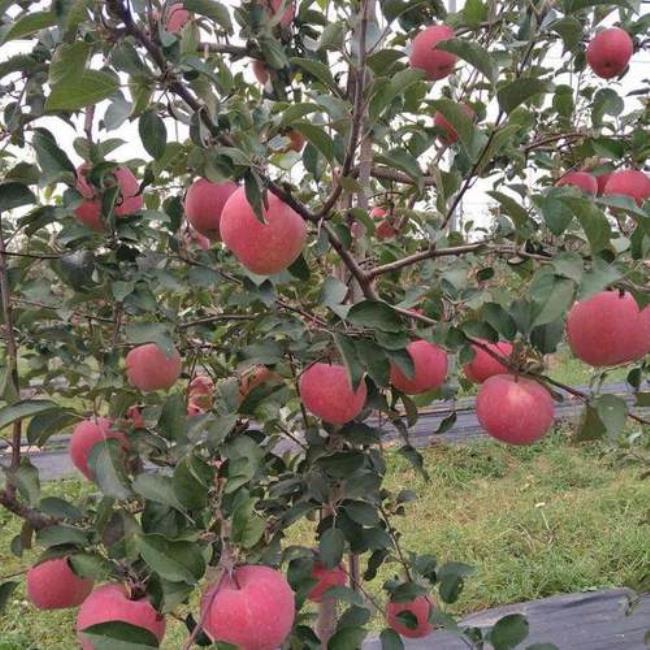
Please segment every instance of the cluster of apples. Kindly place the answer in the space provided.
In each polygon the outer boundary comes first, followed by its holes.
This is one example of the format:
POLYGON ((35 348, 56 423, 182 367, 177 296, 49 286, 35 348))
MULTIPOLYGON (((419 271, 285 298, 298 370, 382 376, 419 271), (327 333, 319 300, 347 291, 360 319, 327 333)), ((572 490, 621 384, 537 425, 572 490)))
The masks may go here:
POLYGON ((639 170, 627 169, 601 174, 596 176, 586 171, 571 171, 566 173, 556 182, 556 186, 572 186, 576 187, 586 194, 593 196, 627 197, 631 199, 640 207, 650 196, 650 179, 647 174, 639 170))

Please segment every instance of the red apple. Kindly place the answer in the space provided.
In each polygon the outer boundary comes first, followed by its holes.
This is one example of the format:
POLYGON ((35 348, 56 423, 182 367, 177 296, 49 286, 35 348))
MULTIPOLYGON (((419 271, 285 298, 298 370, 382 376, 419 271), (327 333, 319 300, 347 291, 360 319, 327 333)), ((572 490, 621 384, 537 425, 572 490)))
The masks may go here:
POLYGON ((214 389, 214 382, 208 375, 196 375, 190 383, 188 392, 189 400, 197 406, 205 410, 212 408, 214 389))
POLYGON ((585 362, 595 367, 611 366, 637 360, 645 356, 644 350, 648 342, 645 333, 645 312, 640 312, 637 302, 630 293, 614 291, 602 291, 583 301, 576 302, 568 313, 566 326, 568 342, 575 356, 585 362))
POLYGON ((444 350, 437 346, 424 340, 417 340, 410 343, 406 349, 413 362, 415 372, 412 378, 408 378, 395 364, 391 364, 390 375, 391 384, 403 393, 412 394, 418 394, 439 388, 443 384, 447 374, 448 366, 447 356, 444 350))
POLYGON ((367 388, 363 380, 354 392, 346 368, 340 365, 335 365, 319 362, 312 365, 302 373, 299 382, 299 389, 300 397, 305 407, 312 413, 326 422, 333 424, 343 424, 357 417, 363 409, 367 396, 367 388))
POLYGON ((192 16, 190 12, 184 8, 183 2, 171 4, 163 13, 164 19, 164 26, 167 32, 174 34, 179 33, 192 16))
POLYGON ((139 429, 145 428, 145 423, 142 415, 141 408, 137 405, 132 405, 127 409, 126 413, 125 418, 128 424, 134 428, 139 429))
POLYGON ((413 41, 409 62, 412 68, 424 70, 427 80, 439 80, 448 76, 453 70, 457 57, 453 54, 437 49, 436 45, 442 41, 454 38, 454 29, 447 25, 442 24, 428 26, 418 34, 413 41))
POLYGON ((375 229, 375 233, 378 239, 382 240, 389 239, 397 235, 397 231, 390 221, 388 211, 380 207, 373 207, 368 215, 375 220, 380 220, 380 222, 375 229))
POLYGON ((294 19, 295 15, 295 0, 262 0, 262 4, 266 7, 268 12, 271 17, 275 17, 282 7, 286 8, 279 22, 282 27, 286 27, 290 26, 294 19))
POLYGON ((182 372, 182 361, 180 355, 175 348, 169 356, 157 345, 153 343, 148 343, 134 348, 126 355, 126 362, 127 378, 131 385, 144 392, 159 390, 167 390, 172 387, 182 372))
POLYGON ((186 218, 196 231, 213 241, 220 241, 220 221, 225 204, 230 197, 238 188, 236 183, 229 181, 218 183, 214 183, 202 178, 197 180, 191 185, 186 194, 184 203, 186 218))
POLYGON ((523 377, 505 374, 490 376, 481 386, 476 401, 476 413, 481 426, 493 437, 509 444, 522 445, 530 444, 540 439, 549 430, 554 420, 554 404, 550 393, 538 382, 523 377))
POLYGON ((650 351, 650 304, 639 312, 637 336, 634 337, 635 341, 631 347, 629 354, 630 360, 634 361, 643 359, 650 351))
MULTIPOLYGON (((471 362, 464 365, 464 370, 465 374, 469 380, 475 383, 482 383, 491 376, 499 374, 505 374, 509 372, 508 368, 493 357, 487 352, 476 345, 472 345, 475 355, 471 362)), ((491 343, 482 339, 482 342, 494 352, 504 357, 508 357, 512 354, 513 347, 511 343, 505 342, 491 343)))
POLYGON ((115 439, 119 441, 123 449, 127 450, 129 445, 127 437, 122 431, 112 430, 113 422, 106 418, 101 417, 96 419, 91 419, 85 420, 76 425, 70 438, 68 450, 73 464, 86 478, 93 480, 92 473, 88 465, 88 459, 94 446, 103 441, 110 439, 115 439))
POLYGON ((386 613, 387 624, 396 632, 401 635, 408 638, 422 638, 427 636, 433 631, 433 627, 428 620, 432 605, 430 600, 426 596, 422 595, 410 601, 399 602, 391 601, 387 604, 386 613), (416 627, 411 627, 400 620, 399 615, 407 612, 413 615, 417 621, 416 627))
POLYGON ((155 610, 147 598, 133 600, 129 598, 126 588, 119 584, 106 584, 95 589, 82 604, 79 610, 76 623, 77 636, 83 650, 94 650, 94 644, 82 633, 86 629, 98 624, 116 621, 124 622, 148 630, 160 641, 163 639, 166 627, 164 617, 155 610))
POLYGON ((254 389, 265 383, 273 381, 276 382, 281 381, 281 377, 264 365, 258 364, 245 370, 241 375, 239 379, 239 392, 242 400, 246 398, 254 389))
MULTIPOLYGON (((78 220, 93 230, 100 232, 104 230, 104 225, 101 219, 101 199, 98 189, 89 183, 86 177, 90 167, 88 164, 83 164, 77 170, 77 179, 75 187, 84 200, 75 210, 75 214, 78 220)), ((131 170, 126 167, 118 167, 109 176, 113 182, 118 184, 120 191, 114 210, 116 217, 124 217, 141 210, 144 204, 143 198, 139 191, 139 183, 131 170)), ((106 183, 111 182, 107 178, 106 183)))
POLYGON ((557 186, 573 186, 578 188, 588 194, 595 196, 598 190, 598 183, 596 178, 590 173, 581 171, 570 171, 563 175, 555 184, 557 186))
POLYGON ((188 224, 188 225, 183 232, 183 240, 188 247, 196 246, 202 250, 208 250, 211 248, 212 244, 211 240, 207 237, 201 234, 188 224))
POLYGON ((46 560, 34 566, 27 571, 26 582, 27 596, 36 608, 43 610, 65 609, 79 606, 91 592, 93 587, 93 580, 80 578, 72 570, 66 557, 46 560))
POLYGON ((640 206, 650 197, 650 179, 644 172, 636 170, 625 170, 612 172, 604 188, 603 195, 608 196, 625 196, 631 198, 640 206))
POLYGON ((280 572, 265 566, 246 565, 236 568, 231 576, 226 576, 217 584, 208 589, 202 599, 201 606, 202 628, 212 641, 230 644, 242 650, 275 650, 283 645, 290 633, 293 626, 295 615, 294 595, 286 579, 280 572))
POLYGON ((618 76, 625 70, 633 53, 633 43, 629 34, 624 30, 618 27, 612 27, 600 31, 592 38, 587 47, 586 52, 587 62, 595 74, 601 78, 608 79, 618 76))
POLYGON ((347 573, 342 565, 329 569, 319 562, 315 562, 311 576, 317 582, 308 593, 307 598, 313 602, 320 603, 326 595, 326 592, 333 587, 341 586, 345 586, 347 581, 347 573))
POLYGON ((244 188, 239 188, 227 201, 221 216, 221 233, 224 243, 244 266, 254 273, 262 275, 272 275, 286 269, 298 258, 304 247, 306 239, 306 229, 304 221, 299 214, 272 193, 267 194, 268 208, 263 208, 264 224, 258 220, 252 207, 247 200, 244 188))
POLYGON ((306 140, 304 135, 298 131, 292 129, 286 134, 290 141, 289 149, 299 153, 301 152, 305 145, 306 140))
POLYGON ((255 76, 258 82, 263 86, 269 81, 270 75, 268 70, 264 62, 258 59, 254 59, 252 65, 252 69, 255 76))
MULTIPOLYGON (((447 145, 450 145, 458 141, 458 134, 452 125, 444 116, 441 112, 437 111, 434 116, 434 126, 438 127, 443 130, 444 134, 439 136, 442 142, 447 145)), ((473 120, 475 116, 474 110, 467 104, 464 103, 459 106, 465 114, 471 119, 473 120)))

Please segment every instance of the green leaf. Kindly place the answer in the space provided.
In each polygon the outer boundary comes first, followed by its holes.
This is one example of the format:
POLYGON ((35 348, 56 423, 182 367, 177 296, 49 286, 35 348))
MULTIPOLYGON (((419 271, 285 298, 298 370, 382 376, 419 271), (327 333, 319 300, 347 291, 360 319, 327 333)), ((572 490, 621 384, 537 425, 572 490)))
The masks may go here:
POLYGON ((21 497, 31 505, 37 505, 40 498, 40 482, 38 470, 35 466, 30 463, 29 459, 22 458, 20 465, 15 469, 6 470, 12 475, 12 481, 16 486, 21 497))
POLYGON ((81 530, 67 525, 55 525, 39 530, 37 533, 36 538, 39 544, 47 548, 63 545, 71 545, 83 547, 88 544, 88 535, 81 530))
POLYGON ((0 584, 0 614, 5 609, 8 603, 11 596, 19 583, 12 581, 8 581, 0 584))
POLYGON ((8 41, 21 39, 43 29, 50 27, 55 25, 57 21, 56 16, 53 12, 35 12, 24 16, 4 27, 0 33, 0 45, 4 45, 8 41))
POLYGON ((340 96, 341 92, 328 67, 324 64, 318 61, 296 57, 291 57, 290 61, 292 64, 299 67, 317 79, 327 87, 334 92, 335 95, 340 96))
POLYGON ((333 568, 338 566, 341 561, 345 547, 345 538, 343 533, 339 528, 332 527, 327 529, 321 534, 319 542, 319 561, 328 568, 333 568))
POLYGON ((530 287, 530 293, 535 306, 532 327, 538 326, 553 322, 566 314, 574 300, 576 286, 574 281, 547 272, 535 279, 530 287))
POLYGON ((0 408, 0 430, 17 421, 33 417, 38 414, 48 411, 55 411, 61 408, 55 403, 48 400, 23 400, 10 405, 0 408))
POLYGON ((13 182, 4 182, 0 183, 0 212, 8 211, 20 206, 36 203, 36 196, 24 183, 13 182))
POLYGON ((109 439, 94 445, 90 454, 88 464, 95 481, 105 495, 120 499, 126 499, 132 495, 124 463, 124 453, 118 440, 109 439))
POLYGON ((319 302, 331 308, 336 307, 342 304, 348 292, 348 288, 346 284, 337 278, 332 276, 328 276, 323 284, 319 302))
POLYGON ((184 508, 178 497, 174 488, 174 483, 171 477, 158 474, 146 474, 142 473, 137 476, 133 482, 132 487, 134 491, 145 499, 166 505, 176 509, 182 512, 184 508))
POLYGON ((495 83, 498 73, 497 68, 489 52, 475 41, 466 39, 449 39, 437 44, 436 48, 454 54, 474 67, 486 77, 490 82, 495 83))
POLYGON ((365 300, 354 304, 348 313, 347 320, 354 325, 371 329, 377 329, 387 332, 400 332, 402 328, 402 324, 400 316, 386 302, 371 300, 365 300))
POLYGON ((144 147, 147 152, 153 158, 157 160, 161 158, 165 152, 167 140, 167 132, 165 124, 158 114, 151 110, 143 112, 139 120, 139 133, 144 147))
POLYGON ((94 650, 150 650, 159 648, 159 642, 153 633, 141 627, 121 621, 110 621, 88 627, 83 630, 83 638, 91 642, 94 650))
POLYGON ((438 571, 439 587, 439 593, 442 600, 446 603, 450 604, 456 602, 462 591, 465 577, 470 576, 475 570, 469 565, 457 562, 448 562, 440 567, 438 571))
POLYGON ((166 324, 160 323, 135 323, 124 328, 127 341, 132 344, 137 345, 148 343, 155 343, 167 355, 171 355, 175 349, 174 342, 170 334, 170 329, 166 324))
POLYGON ((497 96, 499 105, 502 110, 509 114, 517 107, 531 98, 549 91, 549 82, 536 78, 520 78, 497 90, 497 96))
POLYGON ((52 57, 52 62, 50 66, 48 80, 50 86, 54 86, 66 80, 73 78, 77 78, 84 73, 86 65, 91 49, 90 44, 83 41, 77 41, 73 43, 63 43, 57 47, 52 57))
POLYGON ((386 627, 380 634, 381 650, 404 650, 404 645, 400 635, 392 629, 386 627))
POLYGON ((246 197, 253 210, 256 217, 260 223, 266 223, 264 217, 264 201, 265 203, 264 191, 261 180, 256 172, 252 169, 248 169, 244 177, 245 191, 246 197))
POLYGON ((283 111, 280 123, 280 127, 285 127, 293 124, 297 120, 299 120, 309 114, 322 111, 322 109, 319 105, 312 103, 299 103, 295 104, 291 104, 283 111))
POLYGON ((623 0, 563 0, 562 4, 564 9, 565 13, 576 13, 584 9, 591 7, 603 5, 615 5, 627 8, 633 11, 638 11, 634 3, 623 0))
POLYGON ((520 614, 510 614, 498 620, 490 632, 490 640, 495 650, 512 650, 524 640, 528 636, 529 630, 529 625, 525 617, 520 614))
POLYGON ((44 129, 36 129, 32 138, 32 144, 35 150, 38 164, 44 173, 44 180, 48 183, 55 182, 71 174, 75 174, 75 167, 66 154, 57 144, 54 138, 50 132, 44 129))
POLYGON ((94 70, 85 70, 82 75, 72 78, 67 78, 62 82, 53 87, 45 103, 45 109, 50 112, 61 111, 73 111, 96 104, 112 95, 119 90, 119 79, 114 75, 106 72, 94 70))
POLYGON ((338 349, 344 362, 350 378, 353 389, 356 391, 361 381, 363 380, 364 370, 360 363, 356 351, 354 339, 338 333, 333 336, 338 349))
POLYGON ((221 3, 214 0, 184 0, 183 4, 185 8, 194 13, 205 16, 220 25, 229 34, 233 33, 233 26, 228 9, 221 3))
POLYGON ((334 142, 323 128, 307 122, 296 122, 292 125, 294 129, 304 135, 307 139, 328 161, 332 161, 334 157, 334 142))
POLYGON ((252 498, 246 498, 248 492, 244 490, 239 494, 243 494, 245 500, 237 506, 233 513, 232 520, 232 541, 246 549, 251 548, 257 544, 261 538, 264 532, 266 524, 265 519, 255 511, 255 506, 258 499, 252 498))
POLYGON ((614 395, 606 394, 597 398, 595 402, 597 414, 600 420, 605 427, 610 438, 617 436, 622 430, 625 424, 628 412, 627 404, 623 398, 614 395))
POLYGON ((492 191, 488 191, 487 194, 496 200, 500 205, 504 213, 511 218, 517 231, 521 231, 529 224, 529 216, 527 210, 514 199, 508 195, 498 191, 494 190, 492 191))
POLYGON ((186 541, 172 541, 159 534, 147 534, 140 537, 138 541, 139 552, 147 564, 164 579, 174 582, 182 582, 192 585, 196 585, 203 575, 206 567, 202 552, 198 544, 186 541))
POLYGON ((349 650, 362 647, 362 643, 367 634, 367 630, 365 628, 357 626, 351 627, 343 627, 337 630, 333 636, 329 640, 327 646, 327 650, 349 650))
POLYGON ((394 149, 387 153, 381 154, 375 154, 375 162, 386 165, 390 168, 394 168, 404 172, 418 185, 422 178, 422 172, 419 166, 417 159, 404 149, 394 149))
POLYGON ((480 0, 467 0, 463 8, 463 18, 466 24, 472 27, 477 27, 484 21, 486 21, 488 14, 488 7, 480 0))
POLYGON ((187 410, 185 396, 179 392, 174 392, 165 399, 158 422, 158 427, 163 435, 170 440, 182 440, 184 433, 186 414, 187 410))
POLYGON ((369 108, 369 114, 371 119, 376 119, 383 111, 387 107, 398 97, 403 97, 406 90, 415 84, 421 82, 424 78, 424 73, 420 70, 407 69, 398 71, 389 81, 384 80, 377 84, 377 89, 370 101, 369 108))

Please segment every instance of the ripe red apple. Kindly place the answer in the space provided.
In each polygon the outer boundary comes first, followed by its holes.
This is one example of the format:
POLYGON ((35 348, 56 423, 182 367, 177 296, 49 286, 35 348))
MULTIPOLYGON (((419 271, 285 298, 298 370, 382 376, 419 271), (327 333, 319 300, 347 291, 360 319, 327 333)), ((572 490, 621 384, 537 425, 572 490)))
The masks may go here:
POLYGON ((285 10, 279 22, 282 27, 286 27, 290 26, 294 19, 295 15, 295 0, 262 0, 262 4, 266 7, 268 12, 271 17, 275 17, 282 7, 284 6, 285 10))
POLYGON ((611 173, 603 191, 603 195, 608 196, 625 196, 631 198, 640 206, 650 197, 650 178, 644 172, 637 170, 623 170, 611 173))
POLYGON ((128 380, 131 385, 144 392, 159 390, 167 390, 172 387, 182 372, 182 361, 180 355, 175 348, 168 357, 163 350, 154 343, 147 343, 134 348, 126 355, 126 367, 128 380))
POLYGON ((597 195, 599 196, 603 195, 606 185, 610 178, 613 172, 606 172, 596 176, 597 186, 597 195))
POLYGON ((281 381, 281 377, 276 373, 264 365, 258 364, 245 370, 241 375, 239 379, 239 391, 241 400, 245 399, 254 389, 267 382, 273 381, 276 382, 281 381))
MULTIPOLYGON (((475 383, 482 383, 491 376, 499 374, 505 374, 509 372, 508 368, 493 357, 489 353, 477 346, 472 345, 475 354, 471 362, 464 365, 463 369, 466 376, 469 380, 475 383)), ((512 354, 513 347, 511 343, 505 342, 491 343, 485 340, 480 341, 494 352, 504 357, 508 357, 512 354)))
POLYGON ((127 450, 129 446, 128 440, 126 436, 122 431, 112 430, 113 422, 106 418, 101 417, 96 419, 91 419, 85 420, 76 425, 70 438, 68 450, 73 464, 86 478, 93 480, 92 473, 88 465, 88 459, 94 446, 103 441, 110 439, 115 439, 119 441, 123 449, 127 450))
POLYGON ((633 53, 633 43, 629 34, 624 30, 618 27, 612 27, 600 31, 592 38, 587 47, 586 52, 587 62, 595 74, 601 78, 608 79, 618 76, 625 70, 633 53))
POLYGON ((306 140, 304 135, 298 131, 292 129, 286 134, 290 141, 289 149, 299 153, 301 152, 305 145, 306 140))
MULTIPOLYGON (((438 127, 444 131, 444 134, 439 136, 441 141, 448 146, 458 141, 458 134, 452 125, 444 116, 441 112, 437 111, 434 116, 434 126, 438 127)), ((459 106, 465 114, 471 119, 473 120, 475 116, 475 111, 467 104, 464 103, 459 106)))
POLYGON ((650 304, 640 311, 637 323, 638 328, 634 343, 631 346, 629 357, 631 361, 642 360, 650 351, 650 304))
POLYGON ((26 584, 27 596, 36 608, 43 610, 65 609, 79 606, 87 597, 93 589, 93 580, 82 578, 76 575, 71 568, 66 557, 47 560, 29 569, 26 576, 26 584))
POLYGON ((254 273, 262 275, 271 275, 284 270, 296 260, 302 251, 306 240, 306 226, 299 214, 277 197, 269 192, 267 196, 268 208, 263 208, 265 223, 260 223, 246 197, 244 188, 239 188, 227 201, 221 216, 221 233, 224 243, 244 266, 254 273))
POLYGON ((368 215, 373 219, 381 221, 375 228, 375 233, 378 239, 382 240, 389 239, 396 236, 397 231, 388 218, 388 211, 380 207, 373 207, 368 215))
POLYGON ((208 250, 211 248, 212 244, 211 240, 207 237, 201 234, 189 224, 183 231, 183 240, 188 247, 195 245, 202 250, 208 250))
POLYGON ((312 571, 311 577, 317 581, 306 597, 313 602, 320 603, 326 595, 326 592, 330 589, 337 586, 345 586, 347 581, 347 575, 343 565, 330 569, 319 562, 315 562, 312 571))
POLYGON ((212 408, 214 389, 214 382, 208 375, 196 375, 190 383, 188 392, 189 400, 199 407, 206 410, 212 408))
POLYGON ((201 601, 201 615, 203 630, 212 641, 232 644, 242 650, 275 650, 283 645, 290 633, 293 626, 295 615, 294 595, 286 579, 280 572, 265 566, 246 565, 235 569, 232 576, 225 576, 222 581, 206 591, 201 601))
POLYGON ((391 601, 387 604, 386 613, 387 624, 396 632, 401 635, 408 638, 422 638, 428 635, 433 631, 433 627, 428 620, 432 605, 430 599, 423 595, 421 595, 410 601, 399 602, 391 601), (399 619, 399 614, 408 612, 411 613, 417 620, 417 625, 411 628, 399 619))
POLYGON ((598 183, 596 178, 590 173, 582 171, 570 171, 563 175, 555 184, 557 186, 573 186, 578 188, 588 194, 595 196, 598 190, 598 183))
MULTIPOLYGON (((89 164, 83 164, 77 170, 77 179, 75 187, 84 200, 75 210, 75 214, 78 220, 93 230, 101 232, 105 229, 101 219, 101 200, 98 189, 89 183, 86 176, 89 170, 89 164)), ((126 167, 119 167, 111 173, 114 182, 118 184, 120 191, 114 210, 116 217, 124 217, 139 211, 144 205, 143 197, 139 193, 139 183, 131 170, 126 167)))
POLYGON ((220 241, 220 222, 223 209, 228 199, 238 188, 237 184, 231 181, 214 183, 202 178, 197 180, 191 185, 186 194, 184 203, 186 218, 196 231, 213 241, 220 241))
POLYGON ((566 327, 568 343, 575 356, 585 362, 595 367, 611 366, 641 359, 645 354, 644 349, 648 343, 645 324, 646 320, 645 310, 641 312, 635 299, 630 293, 614 291, 602 291, 583 301, 577 301, 568 312, 566 327))
POLYGON ((142 414, 140 406, 136 404, 134 404, 127 409, 125 416, 125 420, 127 425, 137 429, 145 428, 145 423, 142 414))
POLYGON ((345 366, 319 362, 312 365, 302 373, 299 382, 299 389, 300 397, 305 407, 312 413, 326 422, 333 424, 343 424, 357 417, 364 407, 367 396, 367 389, 363 380, 354 392, 345 366))
POLYGON ((164 617, 158 613, 146 598, 131 600, 125 587, 119 584, 106 584, 95 589, 82 604, 79 610, 76 623, 77 637, 81 645, 82 650, 94 650, 94 645, 82 632, 88 628, 101 623, 120 621, 149 630, 159 641, 163 639, 166 627, 164 617))
POLYGON ((436 45, 442 41, 454 38, 454 29, 447 25, 442 24, 438 25, 432 25, 419 32, 412 42, 412 48, 409 61, 411 67, 425 71, 427 80, 439 80, 448 76, 453 70, 457 57, 453 54, 437 49, 436 45))
POLYGON ((408 378, 395 364, 391 364, 390 375, 391 384, 403 393, 412 394, 418 394, 439 388, 443 384, 447 374, 448 366, 447 356, 444 350, 437 346, 424 340, 417 340, 410 343, 406 349, 413 361, 414 369, 414 374, 412 378, 408 378))
POLYGON ((185 9, 183 3, 181 2, 171 4, 163 13, 165 30, 172 34, 178 34, 191 18, 191 13, 185 9))
POLYGON ((268 70, 264 62, 258 59, 254 59, 252 65, 252 69, 255 76, 258 82, 263 86, 269 81, 270 75, 268 70))
POLYGON ((522 445, 530 444, 540 439, 546 433, 553 423, 554 417, 554 403, 550 394, 540 383, 523 377, 503 374, 490 376, 481 386, 476 401, 476 413, 481 426, 493 437, 509 444, 522 445))

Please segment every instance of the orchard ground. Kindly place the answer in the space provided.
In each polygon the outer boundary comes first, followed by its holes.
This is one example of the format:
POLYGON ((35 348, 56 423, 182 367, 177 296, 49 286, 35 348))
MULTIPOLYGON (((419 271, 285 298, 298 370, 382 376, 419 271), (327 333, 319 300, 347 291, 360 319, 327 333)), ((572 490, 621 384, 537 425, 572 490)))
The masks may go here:
MULTIPOLYGON (((388 454, 390 488, 411 487, 419 497, 406 506, 406 516, 398 521, 407 546, 435 554, 443 548, 448 558, 473 565, 476 570, 452 611, 464 614, 488 607, 601 587, 626 586, 645 590, 638 577, 648 573, 650 550, 647 541, 650 535, 650 481, 639 480, 640 467, 621 464, 616 456, 600 443, 570 444, 563 430, 558 430, 544 441, 524 449, 488 442, 465 446, 431 448, 425 452, 425 461, 432 480, 427 483, 397 454, 388 454)), ((50 612, 34 616, 21 587, 12 597, 7 611, 0 619, 0 650, 27 650, 46 647, 50 650, 69 650, 74 643, 73 626, 75 611, 50 612)), ((20 560, 7 551, 12 537, 19 532, 19 522, 3 511, 0 515, 0 562, 5 576, 29 566, 34 557, 28 553, 20 560)), ((47 485, 44 493, 74 499, 92 494, 92 485, 69 479, 47 485)), ((161 647, 167 650, 177 649, 187 634, 183 625, 171 619, 167 638, 161 647)), ((288 542, 311 544, 308 521, 294 527, 288 542)), ((381 600, 381 584, 398 567, 388 564, 367 589, 381 600)), ((379 617, 375 617, 373 627, 380 628, 379 617)))

